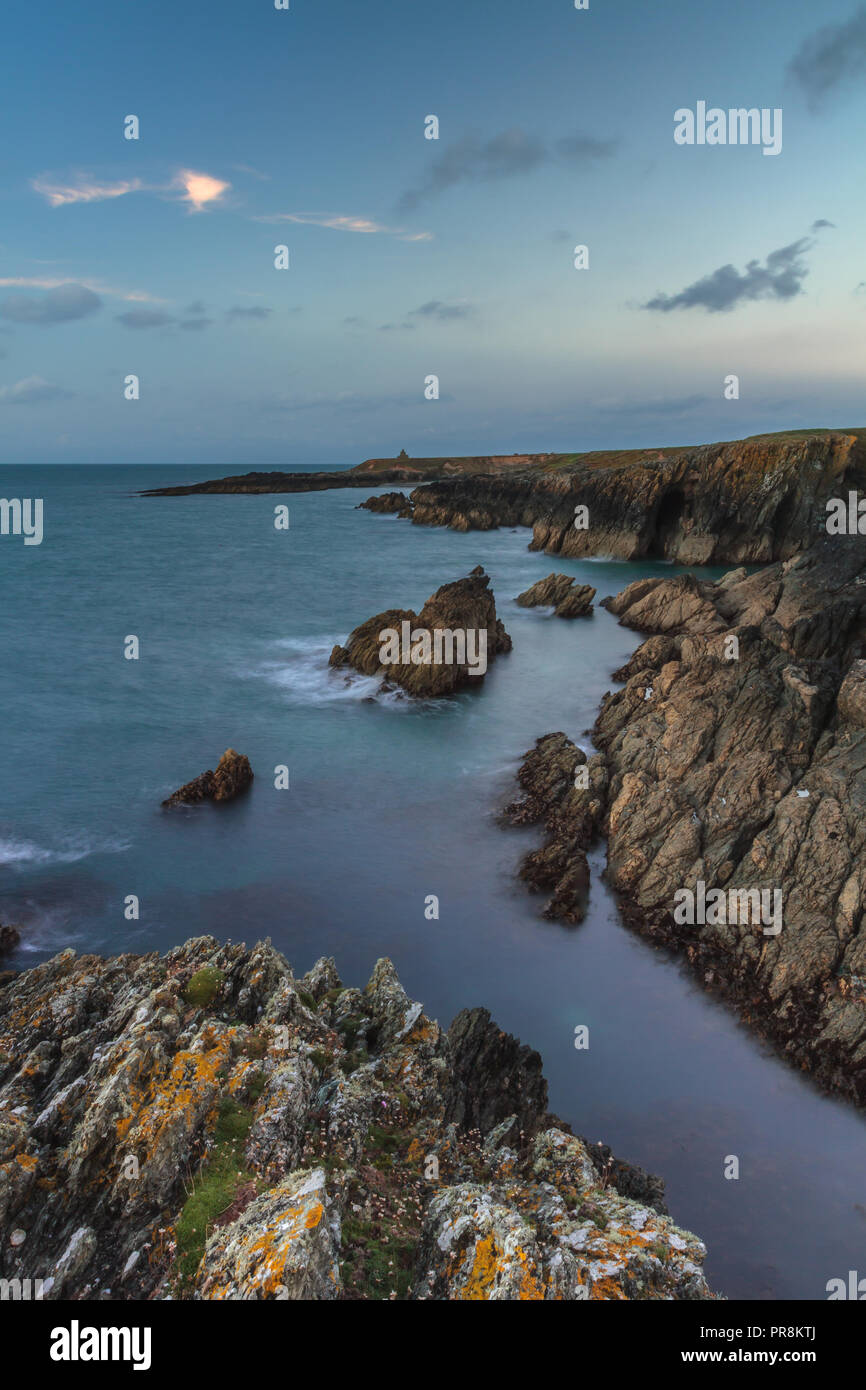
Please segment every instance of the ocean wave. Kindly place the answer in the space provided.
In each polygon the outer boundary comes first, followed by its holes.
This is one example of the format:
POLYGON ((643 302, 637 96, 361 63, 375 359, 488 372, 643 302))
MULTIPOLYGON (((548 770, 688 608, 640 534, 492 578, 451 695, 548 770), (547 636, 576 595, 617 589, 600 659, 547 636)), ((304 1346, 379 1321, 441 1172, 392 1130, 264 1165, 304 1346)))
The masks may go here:
POLYGON ((334 669, 328 666, 329 655, 340 638, 285 638, 274 645, 286 653, 287 660, 265 662, 250 675, 264 679, 280 688, 291 702, 306 706, 361 702, 368 701, 393 710, 404 711, 431 703, 412 699, 400 690, 383 690, 381 677, 367 677, 347 668, 334 669))
POLYGON ((26 839, 0 836, 0 868, 22 869, 31 865, 66 864, 77 862, 94 854, 122 852, 129 848, 129 842, 116 839, 90 840, 82 836, 71 837, 58 848, 49 848, 26 839))

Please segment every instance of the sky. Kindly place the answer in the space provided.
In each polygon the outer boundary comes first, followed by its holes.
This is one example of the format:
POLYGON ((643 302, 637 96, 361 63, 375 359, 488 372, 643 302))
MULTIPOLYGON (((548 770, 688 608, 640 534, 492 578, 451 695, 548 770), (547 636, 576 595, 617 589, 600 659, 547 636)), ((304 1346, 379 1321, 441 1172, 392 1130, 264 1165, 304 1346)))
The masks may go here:
POLYGON ((502 0, 290 0, 286 10, 267 0, 154 0, 137 4, 48 2, 6 9, 0 152, 0 462, 212 464, 216 470, 357 464, 366 457, 555 451, 697 443, 786 428, 863 425, 866 189, 861 148, 866 121, 866 7, 847 0, 730 0, 725 6, 670 0, 502 0), (781 151, 766 155, 761 144, 676 143, 677 112, 705 108, 781 110, 781 151), (587 247, 588 267, 575 268, 575 247, 587 247), (276 268, 277 246, 288 248, 288 269, 276 268), (127 399, 129 377, 138 377, 138 399, 127 399))

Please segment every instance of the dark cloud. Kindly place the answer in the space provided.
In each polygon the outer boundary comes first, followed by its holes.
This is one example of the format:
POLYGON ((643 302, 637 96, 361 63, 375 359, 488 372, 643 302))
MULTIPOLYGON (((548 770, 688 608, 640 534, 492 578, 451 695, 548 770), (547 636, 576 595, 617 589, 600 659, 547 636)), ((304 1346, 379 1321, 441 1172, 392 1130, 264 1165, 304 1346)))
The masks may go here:
POLYGON ((47 291, 39 296, 11 296, 0 302, 0 316, 18 323, 47 324, 70 321, 82 318, 96 311, 101 307, 102 301, 96 293, 82 285, 69 283, 47 291))
POLYGON ((601 403, 592 408, 594 413, 600 416, 649 418, 682 416, 707 405, 710 399, 704 395, 694 394, 677 398, 659 398, 636 401, 626 401, 601 403))
POLYGON ((836 225, 830 221, 822 218, 815 221, 812 225, 810 231, 814 233, 824 228, 830 228, 835 229, 836 225))
POLYGON ((366 322, 362 317, 356 316, 349 316, 343 319, 344 326, 358 328, 366 327, 366 322))
POLYGON ((128 328, 137 330, 163 327, 171 324, 175 321, 173 316, 163 311, 142 308, 130 310, 116 316, 116 320, 128 328))
POLYGON ((234 306, 226 311, 226 317, 231 321, 247 319, 250 320, 264 320, 268 318, 271 313, 271 309, 263 306, 234 306))
POLYGON ((405 331, 414 330, 417 325, 407 322, 396 324, 389 323, 381 325, 379 331, 395 331, 400 330, 405 331))
POLYGON ((473 306, 466 304, 449 304, 442 301, 433 300, 411 311, 410 314, 445 321, 469 318, 474 312, 473 306))
POLYGON ((591 137, 576 136, 563 138, 556 142, 555 149, 560 159, 574 166, 581 166, 589 164, 596 160, 611 158, 618 147, 618 140, 598 140, 591 137))
POLYGON ((207 317, 197 317, 181 321, 179 326, 182 330, 193 331, 200 331, 212 326, 213 320, 207 317))
POLYGON ((550 149, 538 138, 518 128, 511 128, 483 142, 474 136, 468 136, 445 149, 434 162, 423 184, 403 195, 399 205, 402 212, 411 211, 422 202, 460 183, 510 178, 526 174, 556 157, 573 165, 585 165, 597 159, 610 157, 616 146, 616 141, 601 141, 579 135, 561 139, 550 149))
POLYGON ((183 311, 190 319, 197 319, 203 317, 207 312, 206 305, 200 300, 195 300, 183 311))
POLYGON ((674 295, 659 294, 642 306, 644 309, 664 312, 701 306, 711 312, 729 311, 739 304, 761 299, 789 300, 802 293, 802 283, 809 271, 802 258, 814 244, 806 237, 768 254, 763 266, 757 259, 748 263, 743 273, 728 263, 674 295))
POLYGON ((861 78, 866 57, 866 6, 861 5, 848 21, 823 27, 807 38, 789 63, 788 72, 800 85, 812 110, 819 110, 839 87, 861 78))

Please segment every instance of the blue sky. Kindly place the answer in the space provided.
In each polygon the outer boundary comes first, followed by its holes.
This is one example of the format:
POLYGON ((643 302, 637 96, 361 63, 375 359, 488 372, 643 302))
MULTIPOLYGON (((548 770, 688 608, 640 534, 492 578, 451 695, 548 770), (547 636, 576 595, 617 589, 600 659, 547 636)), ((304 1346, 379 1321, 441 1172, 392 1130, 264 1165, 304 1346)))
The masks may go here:
POLYGON ((866 269, 861 139, 866 113, 866 9, 845 0, 761 0, 706 6, 687 0, 595 0, 582 12, 569 0, 293 0, 287 12, 264 0, 64 4, 52 2, 5 15, 0 200, 0 461, 214 464, 215 468, 355 463, 368 456, 554 450, 697 442, 789 427, 863 424, 866 269), (783 151, 770 158, 757 146, 676 146, 673 113, 697 105, 783 109, 783 151), (589 246, 589 270, 574 270, 574 245, 589 246), (140 377, 140 400, 123 399, 126 375, 140 377), (739 375, 740 399, 724 400, 724 378, 739 375), (276 245, 289 246, 291 269, 274 269, 276 245), (139 117, 140 139, 124 140, 124 117, 139 117), (425 116, 439 117, 439 141, 424 139, 425 116), (439 376, 440 399, 424 399, 425 377, 439 376))

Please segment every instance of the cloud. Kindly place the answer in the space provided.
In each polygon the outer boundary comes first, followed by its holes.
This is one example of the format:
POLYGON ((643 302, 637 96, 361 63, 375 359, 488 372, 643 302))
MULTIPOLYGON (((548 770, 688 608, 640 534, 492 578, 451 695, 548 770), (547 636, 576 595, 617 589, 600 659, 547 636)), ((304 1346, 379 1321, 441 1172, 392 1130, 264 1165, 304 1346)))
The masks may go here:
POLYGON ((226 311, 226 316, 228 320, 233 321, 246 319, 249 320, 264 320, 268 318, 272 311, 269 307, 255 305, 247 307, 241 306, 233 306, 226 311))
POLYGON ((183 201, 188 203, 191 211, 199 212, 211 203, 219 202, 232 185, 228 182, 203 173, 190 170, 182 170, 176 175, 172 187, 184 189, 183 201))
POLYGON ((847 83, 861 78, 866 57, 866 6, 861 5, 848 21, 823 27, 808 37, 788 64, 788 72, 800 86, 804 93, 809 107, 814 111, 821 109, 836 90, 847 83))
POLYGON ((317 226, 366 235, 379 234, 391 236, 409 242, 421 242, 433 240, 432 232, 410 232, 400 227, 392 227, 366 218, 341 214, 307 213, 285 213, 259 216, 252 220, 267 223, 291 222, 296 224, 317 226))
POLYGON ((415 330, 416 324, 405 322, 400 324, 387 323, 380 326, 379 331, 395 331, 400 330, 404 331, 415 330))
POLYGON ((802 283, 809 271, 801 258, 815 244, 806 237, 768 254, 764 266, 757 260, 750 261, 742 274, 731 263, 723 266, 672 296, 659 294, 640 307, 665 313, 677 309, 701 307, 711 312, 729 311, 739 304, 762 299, 789 300, 802 293, 802 283))
POLYGON ((200 300, 196 300, 189 304, 183 312, 192 317, 199 317, 207 313, 207 306, 200 300))
POLYGON ((658 417, 675 417, 690 413, 696 409, 706 407, 710 400, 706 395, 694 394, 676 398, 654 398, 636 401, 627 399, 600 401, 591 406, 592 412, 599 416, 647 418, 658 417))
POLYGON ((188 169, 180 169, 168 184, 148 185, 138 178, 113 182, 100 182, 92 175, 80 174, 67 181, 57 180, 48 175, 41 175, 31 180, 31 186, 55 207, 117 199, 131 193, 146 192, 161 194, 183 191, 181 201, 186 203, 192 212, 199 212, 212 203, 218 203, 232 186, 229 182, 204 173, 188 169))
POLYGON ((31 179, 31 186, 49 201, 52 207, 56 207, 77 203, 87 203, 113 199, 141 190, 144 186, 139 179, 125 180, 112 183, 99 183, 92 176, 80 175, 75 182, 65 184, 53 181, 46 175, 31 179))
POLYGON ((835 229, 836 225, 830 221, 822 218, 815 221, 809 230, 813 233, 824 228, 830 228, 835 229))
POLYGON ((469 318, 474 312, 473 306, 464 302, 450 304, 434 299, 411 311, 410 314, 445 321, 469 318))
POLYGON ((47 324, 77 320, 97 311, 103 302, 94 291, 78 283, 65 283, 44 293, 41 297, 23 296, 6 297, 0 304, 0 317, 19 323, 47 324))
POLYGON ((128 328, 137 330, 161 327, 171 324, 175 321, 173 316, 163 311, 144 309, 133 309, 116 316, 116 320, 128 328))
POLYGON ((181 321, 179 326, 182 330, 193 331, 200 331, 212 326, 213 320, 207 317, 202 316, 181 321))
MULTIPOLYGON (((79 279, 74 282, 100 295, 106 295, 134 302, 159 302, 156 297, 142 291, 125 291, 113 288, 93 279, 79 279)), ((54 289, 73 283, 67 279, 17 276, 0 278, 0 287, 54 289)))
POLYGON ((46 402, 51 400, 66 397, 68 393, 39 376, 35 375, 18 382, 11 386, 0 387, 0 402, 11 404, 32 404, 46 402))
POLYGON ((564 137, 556 142, 555 149, 558 156, 567 163, 578 167, 589 164, 597 160, 611 158, 618 148, 619 143, 616 139, 603 140, 582 136, 564 137))
POLYGON ((588 136, 578 135, 562 138, 549 148, 538 138, 518 128, 511 128, 483 142, 474 136, 467 136, 449 147, 434 161, 425 181, 419 188, 406 192, 400 201, 402 211, 413 211, 421 202, 463 182, 496 180, 524 175, 555 158, 576 166, 585 166, 597 160, 610 157, 618 144, 613 140, 600 141, 588 136))

